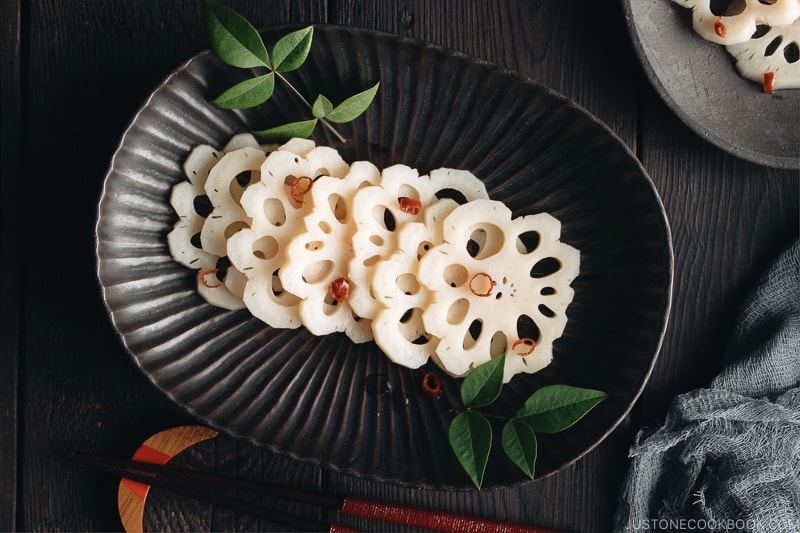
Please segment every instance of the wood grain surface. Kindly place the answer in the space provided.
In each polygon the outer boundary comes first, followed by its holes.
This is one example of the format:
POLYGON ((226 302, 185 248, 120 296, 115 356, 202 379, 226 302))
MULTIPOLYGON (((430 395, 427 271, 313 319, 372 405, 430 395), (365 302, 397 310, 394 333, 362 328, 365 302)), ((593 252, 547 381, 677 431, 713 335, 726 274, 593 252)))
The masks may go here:
POLYGON ((4 436, 0 440, 0 530, 10 530, 17 518, 17 486, 18 428, 17 424, 19 368, 20 326, 20 271, 19 264, 21 240, 17 206, 17 199, 21 190, 20 176, 22 159, 20 154, 22 126, 20 62, 21 28, 21 10, 19 1, 0 2, 0 249, 0 291, 2 295, 2 304, 0 318, 0 434, 4 436))
MULTIPOLYGON (((128 456, 149 436, 168 427, 196 422, 150 383, 124 350, 103 305, 95 272, 94 223, 103 179, 123 130, 155 86, 170 72, 207 45, 196 0, 81 0, 20 0, 0 3, 2 42, 2 353, 0 364, 0 531, 107 531, 121 529, 116 507, 116 480, 71 464, 66 457, 73 450, 128 456)), ((617 1, 439 0, 238 0, 227 2, 259 26, 288 22, 341 24, 371 28, 428 41, 506 67, 568 96, 607 124, 638 156, 662 197, 672 230, 675 259, 675 288, 670 322, 653 375, 634 411, 615 432, 585 458, 555 475, 510 490, 446 492, 402 488, 326 471, 237 442, 225 442, 216 453, 233 472, 252 471, 304 487, 574 531, 609 531, 627 464, 627 451, 638 428, 660 423, 672 396, 706 384, 723 365, 723 353, 739 308, 753 283, 783 247, 798 237, 800 194, 798 171, 767 168, 738 159, 705 142, 667 109, 647 82, 629 40, 621 6, 617 1)), ((277 526, 153 494, 165 503, 147 519, 153 529, 194 529, 203 523, 213 530, 280 530, 277 526)), ((375 531, 375 525, 353 522, 349 525, 375 531)), ((318 511, 291 506, 313 518, 318 511)))

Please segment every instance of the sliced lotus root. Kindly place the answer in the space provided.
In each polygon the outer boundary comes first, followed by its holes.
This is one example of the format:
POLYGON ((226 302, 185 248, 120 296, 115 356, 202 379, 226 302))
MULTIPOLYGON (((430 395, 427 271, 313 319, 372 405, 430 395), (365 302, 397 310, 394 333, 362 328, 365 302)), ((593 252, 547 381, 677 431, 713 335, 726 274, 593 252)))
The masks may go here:
POLYGON ((245 280, 243 274, 232 268, 226 258, 220 258, 214 268, 198 271, 197 280, 197 289, 199 294, 209 303, 217 307, 232 310, 241 309, 245 307, 242 297, 245 280))
POLYGON ((252 148, 261 148, 266 154, 278 148, 278 144, 259 144, 255 137, 249 133, 242 133, 233 136, 223 148, 222 151, 226 153, 243 148, 249 147, 252 148))
POLYGON ((285 261, 285 250, 290 240, 304 230, 303 220, 312 207, 306 199, 317 176, 328 174, 337 178, 343 177, 350 169, 336 151, 327 147, 316 147, 313 141, 302 139, 293 139, 268 155, 261 166, 261 181, 247 187, 240 200, 242 207, 250 222, 250 227, 241 229, 227 240, 227 253, 232 263, 247 279, 242 297, 246 305, 253 315, 274 328, 295 328, 301 325, 299 310, 300 298, 283 288, 278 274, 285 261))
POLYGON ((175 260, 187 267, 198 271, 197 282, 198 293, 211 304, 228 309, 239 309, 245 306, 240 298, 242 285, 241 279, 218 254, 211 253, 203 248, 201 236, 203 226, 213 207, 205 191, 205 187, 210 172, 223 157, 226 151, 231 151, 246 147, 254 148, 259 146, 254 137, 249 134, 240 134, 233 137, 223 149, 219 150, 207 145, 196 146, 190 153, 183 165, 184 172, 188 180, 176 184, 172 190, 170 202, 179 218, 167 238, 170 253, 175 260))
POLYGON ((779 89, 800 88, 800 19, 796 19, 791 25, 770 27, 760 26, 753 38, 743 43, 726 46, 726 50, 736 61, 736 67, 741 76, 762 85, 765 92, 779 89))
POLYGON ((694 30, 705 39, 720 44, 733 44, 742 43, 748 40, 756 33, 757 25, 780 26, 792 24, 800 15, 800 2, 793 0, 673 0, 678 4, 691 9, 694 30))
POLYGON ((304 219, 305 231, 291 240, 286 248, 286 261, 278 274, 283 287, 300 298, 299 311, 303 324, 315 335, 323 335, 335 332, 343 332, 356 343, 372 340, 370 321, 354 313, 349 303, 351 294, 355 287, 348 274, 348 264, 353 254, 351 243, 355 228, 353 220, 353 200, 357 190, 377 183, 380 177, 378 169, 369 162, 361 161, 353 164, 348 174, 342 179, 323 176, 315 180, 306 200, 312 207, 304 219))
POLYGON ((241 204, 246 214, 251 220, 251 226, 258 238, 270 234, 284 243, 295 234, 302 228, 302 219, 309 210, 305 202, 306 196, 317 177, 324 175, 340 178, 347 174, 349 167, 334 149, 327 147, 315 147, 313 141, 302 139, 293 139, 267 156, 261 168, 261 181, 247 188, 241 198, 241 204))
MULTIPOLYGON (((357 228, 353 241, 354 255, 349 267, 351 279, 358 287, 370 286, 375 264, 387 257, 397 249, 397 231, 404 223, 423 220, 425 208, 440 198, 450 198, 460 203, 488 197, 485 186, 477 177, 466 171, 442 168, 433 171, 428 175, 419 176, 417 170, 404 165, 395 165, 382 171, 380 185, 361 189, 355 198, 353 215, 357 228)), ((359 316, 373 318, 380 307, 373 296, 364 290, 353 293, 350 305, 359 316)))
POLYGON ((426 330, 422 321, 422 312, 430 304, 430 293, 417 279, 419 262, 428 250, 442 242, 442 221, 458 204, 449 199, 443 199, 435 202, 425 209, 425 222, 407 222, 397 233, 398 248, 386 259, 376 264, 372 284, 373 294, 380 306, 371 323, 375 342, 393 362, 411 368, 418 368, 434 356, 439 339, 426 330))
POLYGON ((241 197, 245 189, 260 180, 260 169, 267 156, 260 148, 245 147, 226 153, 210 171, 204 188, 213 209, 203 224, 201 235, 201 242, 203 250, 220 257, 227 255, 227 240, 236 232, 249 225, 249 219, 241 205, 241 197))
POLYGON ((566 309, 574 294, 570 284, 579 272, 579 251, 560 241, 560 222, 546 213, 512 219, 511 212, 501 201, 477 200, 458 207, 444 220, 443 243, 430 249, 420 261, 418 279, 432 292, 431 303, 422 315, 425 328, 440 339, 436 352, 442 369, 455 376, 463 376, 476 366, 502 354, 506 354, 504 377, 506 382, 517 373, 534 373, 551 362, 553 342, 563 333, 567 320, 566 309))

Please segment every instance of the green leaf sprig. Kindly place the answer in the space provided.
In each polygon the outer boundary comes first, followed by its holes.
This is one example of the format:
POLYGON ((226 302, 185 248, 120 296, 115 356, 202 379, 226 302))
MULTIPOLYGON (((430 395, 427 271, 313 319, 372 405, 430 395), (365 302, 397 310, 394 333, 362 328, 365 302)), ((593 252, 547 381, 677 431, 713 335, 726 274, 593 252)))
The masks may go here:
POLYGON ((489 418, 498 419, 504 422, 501 435, 502 449, 511 461, 528 477, 534 477, 537 454, 537 433, 555 433, 568 429, 608 396, 604 392, 565 385, 553 385, 542 387, 532 394, 513 417, 504 417, 482 413, 477 408, 490 406, 499 396, 502 388, 505 356, 500 356, 476 368, 464 378, 460 390, 464 408, 452 421, 448 432, 449 442, 458 460, 477 488, 481 489, 493 442, 493 430, 489 418))
POLYGON ((211 47, 221 60, 234 67, 249 69, 266 69, 265 73, 235 84, 212 101, 215 105, 228 109, 245 109, 263 104, 273 95, 277 78, 311 110, 312 118, 253 132, 266 140, 281 141, 293 137, 310 137, 319 122, 330 130, 341 142, 346 141, 332 124, 349 122, 361 115, 371 104, 379 87, 379 83, 334 105, 328 98, 321 94, 311 104, 283 74, 299 69, 308 57, 313 37, 313 25, 290 33, 278 39, 270 54, 257 30, 240 14, 216 0, 202 0, 201 11, 203 22, 211 41, 211 47))

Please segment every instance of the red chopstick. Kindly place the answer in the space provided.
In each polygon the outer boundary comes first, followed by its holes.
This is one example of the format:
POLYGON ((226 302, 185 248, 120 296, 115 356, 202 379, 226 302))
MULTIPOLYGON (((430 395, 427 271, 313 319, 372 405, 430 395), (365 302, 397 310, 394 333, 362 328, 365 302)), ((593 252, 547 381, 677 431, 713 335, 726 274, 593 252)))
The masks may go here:
POLYGON ((555 530, 491 520, 465 515, 392 504, 351 497, 339 497, 272 484, 135 461, 99 457, 73 452, 72 459, 110 474, 158 487, 180 494, 305 531, 317 531, 346 532, 352 530, 337 524, 315 521, 224 495, 211 489, 218 488, 232 489, 320 506, 346 515, 437 531, 466 533, 473 532, 518 533, 556 533, 555 530))

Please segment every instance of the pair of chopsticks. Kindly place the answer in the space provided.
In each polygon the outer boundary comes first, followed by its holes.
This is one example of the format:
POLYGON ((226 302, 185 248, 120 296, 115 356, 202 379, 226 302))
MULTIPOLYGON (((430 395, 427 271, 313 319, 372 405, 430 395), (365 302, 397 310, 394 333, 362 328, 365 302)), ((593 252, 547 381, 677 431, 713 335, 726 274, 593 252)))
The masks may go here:
POLYGON ((333 533, 353 531, 340 525, 307 519, 303 517, 264 507, 254 503, 223 494, 218 489, 244 491, 256 495, 270 496, 314 505, 346 515, 437 531, 517 533, 556 533, 552 530, 457 514, 385 503, 351 497, 339 497, 272 484, 241 479, 197 471, 135 461, 100 457, 73 452, 71 459, 112 475, 164 489, 175 494, 179 494, 304 531, 329 531, 333 533))

